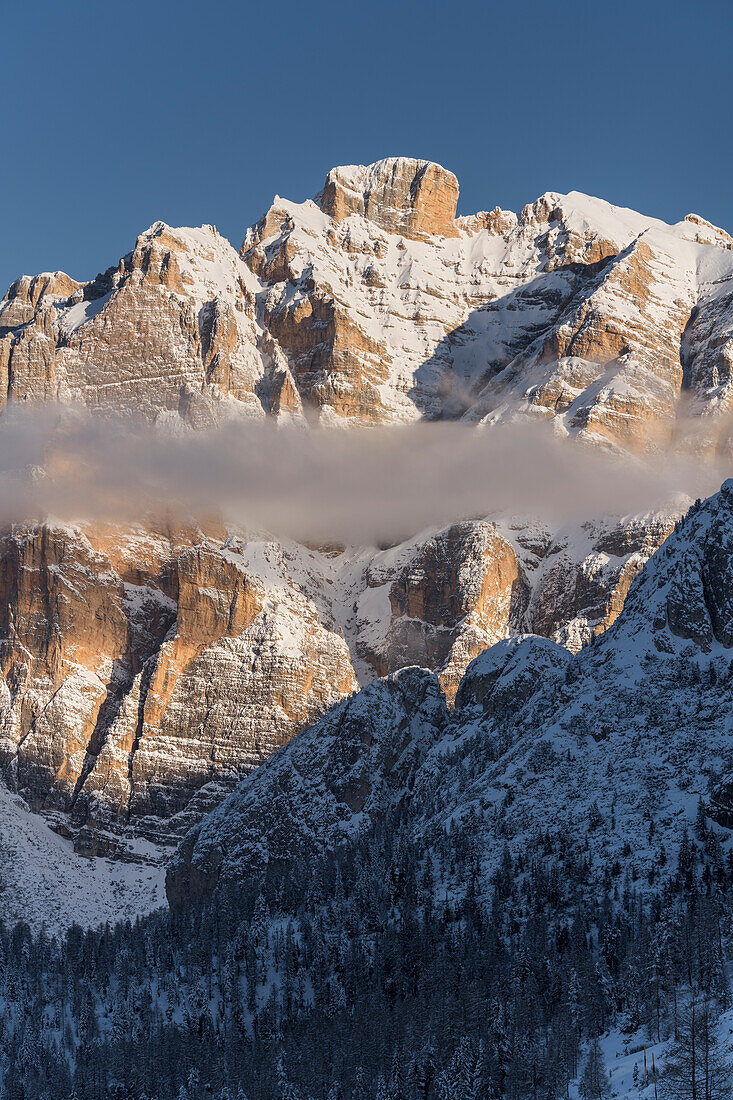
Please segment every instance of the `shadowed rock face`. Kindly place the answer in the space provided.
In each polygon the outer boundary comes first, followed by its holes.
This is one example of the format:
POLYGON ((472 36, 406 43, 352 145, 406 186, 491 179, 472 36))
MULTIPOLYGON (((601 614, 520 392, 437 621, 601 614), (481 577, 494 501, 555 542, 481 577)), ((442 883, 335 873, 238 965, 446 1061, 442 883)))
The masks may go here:
POLYGON ((243 786, 220 808, 187 835, 177 854, 174 872, 168 877, 168 897, 176 905, 212 889, 221 881, 230 881, 242 875, 261 873, 266 864, 295 859, 306 860, 316 852, 335 845, 348 835, 353 819, 364 824, 374 815, 380 815, 390 802, 399 801, 418 764, 446 727, 449 718, 436 677, 422 669, 410 668, 373 684, 335 709, 293 742, 289 755, 277 754, 260 772, 260 782, 251 788, 243 786))
MULTIPOLYGON (((652 872, 662 880, 676 869, 664 852, 674 850, 701 797, 706 800, 713 785, 710 814, 729 829, 733 821, 733 726, 733 607, 729 599, 733 553, 733 482, 726 482, 718 494, 692 509, 633 581, 621 614, 604 634, 574 656, 549 639, 527 634, 498 642, 468 665, 451 712, 426 705, 431 689, 400 694, 399 705, 385 705, 406 675, 428 685, 427 674, 409 670, 373 684, 274 756, 185 838, 170 867, 167 882, 169 901, 180 905, 224 882, 258 875, 269 860, 298 860, 302 851, 326 851, 367 831, 387 801, 400 807, 395 845, 404 833, 429 851, 436 838, 459 830, 463 843, 476 845, 476 889, 488 889, 505 847, 519 854, 530 837, 549 832, 589 851, 588 874, 595 887, 617 859, 640 875, 652 872), (356 802, 332 778, 348 774, 349 760, 342 760, 342 746, 356 746, 355 762, 369 754, 368 793, 356 802), (373 753, 372 745, 393 744, 398 730, 402 768, 397 776, 387 753, 373 753), (269 810, 277 792, 288 825, 284 835, 269 810), (683 593, 690 599, 676 602, 674 619, 668 613, 670 596, 683 593)), ((598 541, 617 546, 623 534, 616 530, 598 541)))

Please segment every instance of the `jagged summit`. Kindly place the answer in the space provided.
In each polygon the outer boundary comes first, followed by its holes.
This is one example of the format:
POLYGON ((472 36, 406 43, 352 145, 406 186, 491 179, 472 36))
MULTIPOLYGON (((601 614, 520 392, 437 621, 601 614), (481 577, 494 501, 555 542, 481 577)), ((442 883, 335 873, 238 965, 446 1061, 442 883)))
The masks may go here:
POLYGON ((691 432, 678 422, 681 405, 698 420, 693 434, 696 450, 726 449, 722 423, 732 401, 733 257, 731 237, 693 214, 672 225, 579 193, 546 193, 517 214, 499 209, 456 218, 458 183, 453 173, 427 160, 393 157, 374 164, 334 167, 317 199, 298 203, 278 197, 259 223, 247 231, 239 254, 210 226, 176 230, 159 222, 140 235, 130 253, 91 283, 80 284, 60 274, 18 279, 0 305, 0 406, 11 401, 77 401, 90 408, 129 408, 150 420, 177 418, 194 428, 234 416, 351 425, 465 418, 468 423, 550 419, 559 433, 616 449, 654 455, 691 432))

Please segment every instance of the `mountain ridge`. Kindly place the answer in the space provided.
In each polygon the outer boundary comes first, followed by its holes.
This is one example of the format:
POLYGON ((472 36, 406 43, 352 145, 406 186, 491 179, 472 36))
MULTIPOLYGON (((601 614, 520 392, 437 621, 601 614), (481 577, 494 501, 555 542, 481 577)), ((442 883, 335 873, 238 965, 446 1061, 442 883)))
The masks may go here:
MULTIPOLYGON (((451 418, 480 437, 502 423, 550 424, 553 434, 658 467, 671 452, 726 459, 733 388, 733 241, 695 214, 672 226, 582 195, 546 193, 517 214, 496 210, 456 218, 457 181, 445 168, 409 158, 388 158, 373 165, 334 168, 317 200, 295 203, 280 198, 245 236, 239 253, 210 226, 178 230, 156 221, 117 264, 85 284, 58 273, 18 279, 0 305, 0 407, 75 403, 148 421, 162 434, 261 421, 325 430, 451 418)), ((150 524, 27 524, 6 529, 0 542, 0 764, 6 782, 86 853, 123 857, 130 839, 174 844, 270 753, 372 680, 412 665, 428 666, 451 703, 473 658, 502 639, 534 632, 577 652, 617 621, 635 576, 673 530, 680 508, 654 515, 583 519, 566 527, 494 515, 443 526, 383 551, 361 546, 326 552, 214 521, 162 530, 150 524)), ((678 597, 682 620, 696 586, 678 597)))
MULTIPOLYGON (((693 507, 634 580, 618 620, 576 655, 551 640, 530 635, 503 640, 473 659, 459 687, 453 716, 442 710, 432 720, 415 718, 419 710, 386 714, 379 709, 384 680, 345 703, 274 756, 185 838, 168 871, 168 896, 174 905, 235 878, 260 874, 270 858, 283 859, 283 832, 277 831, 277 855, 269 847, 269 830, 262 815, 276 791, 292 837, 305 837, 314 850, 335 848, 366 828, 380 811, 380 800, 352 806, 327 779, 344 739, 371 746, 360 733, 364 713, 372 713, 372 738, 386 743, 415 719, 421 731, 412 746, 414 764, 395 797, 402 805, 411 842, 438 843, 436 837, 457 828, 468 830, 481 855, 482 882, 489 883, 506 844, 516 854, 541 830, 562 837, 568 846, 591 852, 591 872, 602 883, 614 864, 654 881, 673 873, 664 851, 675 852, 701 801, 713 800, 719 821, 726 821, 724 803, 733 766, 733 606, 730 602, 730 572, 733 567, 733 480, 728 480, 714 497, 693 507), (299 777, 295 788, 285 778, 292 766, 299 777)), ((367 768, 372 791, 388 790, 391 770, 367 768)), ((393 682, 423 676, 426 672, 405 669, 393 682)), ((296 860, 301 841, 292 840, 296 860)))
MULTIPOLYGON (((245 237, 239 256, 213 228, 175 229, 156 221, 118 265, 86 284, 63 274, 21 277, 0 305, 0 388, 9 400, 79 400, 90 408, 131 407, 150 420, 172 419, 200 428, 228 415, 357 424, 459 416, 483 422, 538 416, 552 418, 558 431, 633 452, 664 450, 674 439, 679 397, 688 392, 694 418, 729 409, 730 339, 712 339, 711 327, 730 326, 733 300, 725 285, 733 273, 730 236, 694 214, 672 226, 581 194, 548 192, 516 214, 498 210, 455 218, 456 178, 438 165, 407 158, 389 158, 371 165, 333 169, 318 200, 295 203, 279 199, 245 237)), ((723 430, 712 415, 710 443, 723 430)))

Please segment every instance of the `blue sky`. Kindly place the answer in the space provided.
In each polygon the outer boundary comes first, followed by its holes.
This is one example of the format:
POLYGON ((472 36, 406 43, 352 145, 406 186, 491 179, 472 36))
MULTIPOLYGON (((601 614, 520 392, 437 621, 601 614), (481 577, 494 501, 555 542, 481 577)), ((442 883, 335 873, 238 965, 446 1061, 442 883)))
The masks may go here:
POLYGON ((39 1, 8 6, 3 15, 1 207, 3 227, 0 272, 2 290, 20 273, 60 268, 87 279, 128 251, 138 233, 159 217, 172 224, 213 223, 238 246, 246 226, 260 217, 276 192, 296 201, 314 195, 331 166, 400 154, 431 158, 454 170, 461 184, 460 212, 501 206, 516 210, 545 190, 582 190, 672 221, 693 210, 733 231, 733 100, 730 52, 733 6, 728 0, 614 0, 491 0, 445 3, 405 0, 265 2, 130 0, 124 3, 39 1))

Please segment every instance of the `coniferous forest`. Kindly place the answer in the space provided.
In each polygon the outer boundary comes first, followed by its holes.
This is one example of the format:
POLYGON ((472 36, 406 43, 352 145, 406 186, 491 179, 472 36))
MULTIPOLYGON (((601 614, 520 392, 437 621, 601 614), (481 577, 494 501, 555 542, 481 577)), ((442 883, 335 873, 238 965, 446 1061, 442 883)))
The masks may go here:
POLYGON ((733 897, 733 868, 701 811, 694 834, 684 834, 679 852, 660 855, 668 871, 663 889, 617 866, 594 868, 592 851, 570 851, 561 835, 542 833, 514 860, 507 848, 487 890, 479 891, 478 855, 467 831, 446 834, 429 853, 413 849, 395 810, 362 840, 311 866, 272 866, 263 880, 220 890, 203 902, 87 933, 73 927, 60 943, 21 925, 0 928, 0 1093, 8 1100, 196 1100, 212 1096, 226 1100, 479 1100, 557 1100, 575 1077, 585 1100, 609 1096, 608 1074, 596 1038, 613 1025, 652 1043, 669 1036, 675 1042, 658 1085, 658 1097, 728 1097, 727 1066, 717 1046, 716 1023, 729 998, 726 969, 733 897))

